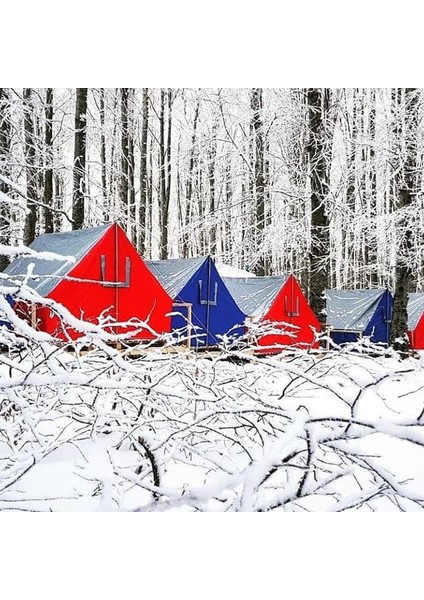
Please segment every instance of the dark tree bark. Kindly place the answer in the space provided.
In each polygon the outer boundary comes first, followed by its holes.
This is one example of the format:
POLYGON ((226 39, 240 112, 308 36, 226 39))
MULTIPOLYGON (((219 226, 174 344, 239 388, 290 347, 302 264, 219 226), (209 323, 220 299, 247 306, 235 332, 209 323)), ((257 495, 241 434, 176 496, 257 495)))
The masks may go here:
POLYGON ((128 157, 128 171, 129 193, 129 210, 130 232, 130 238, 135 245, 136 243, 137 234, 136 229, 136 210, 135 187, 135 167, 134 144, 134 140, 131 134, 129 138, 128 157))
POLYGON ((223 240, 224 258, 227 262, 231 256, 232 248, 232 238, 231 234, 232 220, 232 212, 233 192, 231 184, 231 178, 232 172, 230 159, 229 158, 225 170, 225 189, 226 217, 224 223, 223 240))
POLYGON ((413 256, 413 234, 410 221, 411 216, 407 214, 408 209, 412 204, 417 192, 417 141, 418 119, 418 94, 416 88, 406 88, 404 93, 405 101, 404 138, 404 154, 401 158, 401 163, 396 175, 396 185, 398 192, 397 212, 401 213, 397 221, 397 233, 399 241, 397 251, 397 261, 395 273, 396 287, 394 298, 393 316, 390 341, 394 349, 406 356, 409 349, 409 342, 407 334, 407 323, 408 317, 407 313, 408 293, 412 291, 413 278, 411 265, 413 256))
POLYGON ((256 252, 260 252, 259 259, 256 264, 255 269, 255 274, 261 276, 266 275, 265 258, 261 246, 265 228, 265 163, 264 150, 265 146, 262 116, 263 102, 261 88, 253 88, 251 94, 251 100, 252 120, 251 129, 253 136, 253 148, 252 152, 253 164, 253 169, 255 208, 255 248, 256 252))
MULTIPOLYGON (((10 109, 8 93, 5 88, 0 88, 0 173, 9 178, 10 174, 10 168, 9 166, 10 160, 11 126, 10 119, 10 109)), ((6 245, 10 245, 10 212, 7 205, 0 201, 0 244, 6 245)), ((9 263, 8 256, 0 254, 0 271, 3 271, 9 263)), ((0 192, 7 195, 11 192, 8 184, 0 180, 0 192)))
POLYGON ((75 124, 74 149, 73 190, 73 205, 72 209, 73 229, 81 229, 84 223, 85 209, 85 195, 86 187, 85 183, 86 167, 86 133, 87 111, 87 104, 88 88, 76 88, 75 124))
POLYGON ((140 232, 139 233, 139 251, 142 256, 146 255, 147 235, 146 237, 147 221, 148 191, 147 151, 148 139, 149 105, 149 92, 148 88, 143 88, 142 113, 141 147, 140 150, 140 198, 139 221, 140 232))
POLYGON ((28 207, 29 211, 26 216, 24 230, 24 244, 27 245, 31 244, 35 238, 37 219, 37 201, 40 201, 38 187, 39 171, 36 164, 36 159, 37 151, 36 147, 37 141, 35 131, 36 129, 34 121, 36 117, 32 100, 32 88, 24 88, 23 94, 24 114, 25 152, 26 171, 27 181, 27 189, 28 207))
POLYGON ((324 292, 329 283, 329 256, 330 252, 329 239, 329 220, 325 207, 325 200, 329 193, 330 173, 330 162, 327 156, 331 149, 332 129, 329 117, 330 97, 330 89, 308 88, 307 93, 309 136, 307 147, 307 152, 309 167, 311 207, 311 244, 309 257, 310 297, 310 304, 321 323, 325 323, 325 301, 324 292))
POLYGON ((45 233, 51 233, 54 231, 54 227, 53 212, 47 207, 53 207, 53 148, 52 144, 53 138, 53 88, 46 88, 46 94, 45 117, 45 139, 46 165, 44 179, 44 203, 46 206, 44 210, 45 222, 45 233))
POLYGON ((135 186, 135 174, 134 131, 134 88, 130 88, 129 93, 128 118, 128 209, 129 231, 129 237, 135 245, 137 241, 136 218, 136 209, 135 186))
POLYGON ((160 177, 160 228, 161 236, 160 251, 161 259, 168 259, 168 237, 170 193, 171 187, 171 166, 172 114, 172 90, 167 90, 161 89, 160 96, 160 113, 159 117, 160 123, 160 142, 159 155, 160 177), (167 125, 166 145, 165 142, 165 131, 167 125), (164 116, 167 108, 167 118, 164 116))
POLYGON ((130 220, 130 216, 129 197, 128 193, 129 189, 129 122, 128 118, 129 104, 129 88, 121 88, 121 162, 120 185, 120 198, 122 209, 126 215, 126 224, 128 224, 130 220))
POLYGON ((103 201, 103 219, 105 223, 109 220, 109 197, 107 181, 106 149, 105 122, 106 105, 105 98, 105 88, 100 88, 100 107, 99 107, 101 131, 100 132, 100 148, 101 170, 102 191, 103 201))

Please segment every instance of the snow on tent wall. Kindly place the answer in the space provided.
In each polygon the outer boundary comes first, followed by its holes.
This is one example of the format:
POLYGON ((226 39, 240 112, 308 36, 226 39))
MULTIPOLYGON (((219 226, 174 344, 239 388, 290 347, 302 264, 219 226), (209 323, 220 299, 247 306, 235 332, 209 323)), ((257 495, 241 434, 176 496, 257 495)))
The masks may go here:
POLYGON ((281 289, 288 279, 286 274, 281 276, 253 277, 244 278, 236 277, 222 277, 225 284, 241 310, 248 316, 260 317, 266 313, 271 306, 281 289))
POLYGON ((408 315, 408 330, 414 330, 417 326, 420 319, 424 311, 424 293, 410 293, 408 296, 408 303, 407 307, 408 315))
POLYGON ((33 275, 38 278, 28 280, 28 285, 43 296, 47 296, 56 286, 75 266, 103 236, 107 229, 113 225, 109 224, 103 226, 66 232, 40 235, 29 247, 37 252, 47 251, 74 257, 75 263, 56 260, 46 260, 29 257, 17 258, 5 269, 4 273, 10 276, 23 278, 26 274, 30 264, 34 264, 33 275))
POLYGON ((380 300, 385 291, 380 289, 362 290, 331 290, 327 289, 325 293, 327 300, 327 324, 335 329, 364 331, 369 323, 378 306, 380 300))
POLYGON ((172 298, 176 298, 181 291, 205 261, 205 257, 201 258, 176 259, 154 260, 146 260, 145 264, 159 280, 168 293, 172 298))

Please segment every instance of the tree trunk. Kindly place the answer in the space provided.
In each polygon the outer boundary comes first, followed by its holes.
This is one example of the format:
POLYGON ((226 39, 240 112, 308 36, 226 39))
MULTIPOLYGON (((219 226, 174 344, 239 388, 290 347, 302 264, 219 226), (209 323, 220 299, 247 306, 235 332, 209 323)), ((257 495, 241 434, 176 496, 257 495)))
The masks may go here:
POLYGON ((146 255, 147 237, 146 233, 147 223, 148 184, 147 159, 148 123, 149 121, 149 92, 148 88, 143 88, 142 115, 141 147, 140 152, 140 199, 139 222, 139 226, 140 230, 139 235, 139 251, 142 256, 146 255))
POLYGON ((120 202, 122 210, 126 216, 126 226, 129 227, 130 219, 129 194, 128 196, 129 186, 129 124, 128 120, 129 88, 121 88, 121 162, 120 185, 120 202))
POLYGON ((105 113, 106 109, 105 96, 105 88, 100 88, 100 123, 101 127, 100 136, 100 148, 101 170, 102 191, 103 201, 103 218, 104 222, 108 222, 109 218, 109 197, 107 181, 106 151, 105 121, 105 113))
POLYGON ((309 88, 307 92, 309 135, 307 146, 307 152, 309 167, 311 207, 311 243, 309 256, 310 292, 310 304, 321 323, 325 323, 325 301, 324 292, 329 283, 329 220, 325 207, 325 200, 328 195, 330 179, 329 172, 329 161, 327 155, 330 151, 331 135, 332 128, 328 126, 329 117, 330 89, 323 89, 309 88))
POLYGON ((37 217, 37 205, 36 203, 39 199, 39 192, 37 184, 39 175, 36 163, 36 144, 35 127, 34 123, 35 115, 32 99, 32 88, 25 88, 23 93, 24 105, 25 158, 26 162, 27 190, 28 205, 29 211, 26 216, 24 230, 24 244, 29 245, 34 241, 35 237, 37 217))
POLYGON ((72 210, 73 228, 74 230, 83 228, 85 212, 84 206, 85 198, 86 150, 86 133, 87 111, 87 88, 76 88, 75 122, 74 149, 73 189, 73 205, 72 210))
POLYGON ((46 166, 44 178, 44 204, 48 206, 44 209, 45 223, 45 233, 53 233, 54 229, 53 215, 52 211, 47 207, 53 207, 53 148, 52 144, 53 136, 53 88, 46 88, 45 120, 46 124, 45 126, 46 166))
POLYGON ((265 169, 264 148, 264 135, 262 117, 263 102, 261 88, 253 88, 251 94, 251 100, 252 120, 251 129, 253 137, 253 149, 252 151, 254 179, 255 217, 255 251, 258 256, 255 268, 255 274, 261 276, 265 275, 265 263, 264 250, 262 246, 265 227, 265 184, 264 173, 265 169))
POLYGON ((160 232, 161 236, 160 251, 161 260, 168 258, 168 243, 169 233, 168 229, 169 223, 169 212, 171 181, 171 141, 172 119, 172 91, 161 89, 160 96, 160 113, 159 117, 160 123, 160 144, 159 155, 160 177, 160 232), (165 126, 167 123, 167 140, 165 146, 165 126), (165 105, 168 112, 166 122, 165 121, 165 105), (167 96, 167 103, 164 101, 167 96))
POLYGON ((216 207, 216 185, 215 168, 217 149, 217 136, 218 122, 216 119, 212 128, 212 134, 209 146, 208 157, 209 196, 210 196, 209 206, 210 222, 209 241, 210 239, 209 248, 209 252, 212 256, 216 256, 217 218, 215 213, 216 207))
POLYGON ((128 197, 129 237, 135 245, 137 241, 136 218, 135 180, 135 164, 134 141, 134 120, 133 116, 134 106, 134 88, 130 89, 129 97, 132 101, 128 108, 128 197))
MULTIPOLYGON (((10 154, 11 130, 9 100, 8 94, 6 88, 0 88, 0 170, 6 177, 10 177, 10 154)), ((0 200, 0 244, 6 245, 10 245, 10 211, 8 206, 0 200)), ((9 263, 8 256, 0 254, 0 269, 1 273, 9 263)), ((8 184, 0 180, 0 191, 6 195, 10 193, 10 189, 8 184)))
POLYGON ((197 98, 194 115, 192 135, 191 138, 191 143, 189 165, 187 183, 187 188, 185 206, 185 216, 183 225, 182 248, 183 258, 189 258, 190 234, 190 220, 192 216, 193 206, 192 207, 193 199, 193 185, 195 161, 197 153, 197 129, 200 105, 199 98, 197 98))
POLYGON ((393 348, 406 356, 409 349, 409 342, 407 334, 408 327, 407 325, 408 317, 407 313, 408 293, 412 291, 413 278, 411 265, 413 257, 413 234, 410 223, 412 215, 407 213, 418 191, 416 183, 417 179, 417 141, 418 119, 418 94, 416 88, 405 88, 405 97, 404 155, 401 159, 401 167, 397 172, 397 183, 398 195, 397 212, 400 213, 397 220, 397 238, 399 239, 397 251, 397 262, 395 271, 396 287, 395 291, 391 335, 391 342, 393 348))

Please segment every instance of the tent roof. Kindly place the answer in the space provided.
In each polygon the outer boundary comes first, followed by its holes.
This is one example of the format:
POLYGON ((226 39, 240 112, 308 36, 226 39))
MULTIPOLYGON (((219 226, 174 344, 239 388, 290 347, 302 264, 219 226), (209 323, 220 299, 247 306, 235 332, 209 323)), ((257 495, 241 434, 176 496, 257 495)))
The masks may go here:
POLYGON ((424 293, 410 293, 408 296, 408 304, 407 308, 408 314, 408 330, 413 330, 417 327, 418 322, 424 311, 424 293))
POLYGON ((221 277, 228 277, 247 278, 256 277, 256 275, 246 270, 238 268, 239 267, 234 267, 225 263, 220 262, 216 262, 215 265, 221 277))
POLYGON ((145 263, 163 286, 171 297, 174 298, 178 295, 188 282, 207 259, 207 257, 202 257, 198 258, 176 259, 154 260, 146 260, 145 263))
POLYGON ((282 287, 288 279, 288 275, 282 275, 280 276, 256 277, 224 277, 223 280, 231 294, 241 310, 248 316, 260 316, 266 313, 274 301, 282 287))
POLYGON ((327 289, 325 293, 327 298, 327 324, 332 326, 334 329, 349 330, 356 330, 361 331, 365 330, 373 315, 382 296, 386 290, 382 289, 358 290, 331 290, 327 289))
POLYGON ((39 235, 29 247, 33 250, 55 253, 75 257, 75 263, 57 260, 48 260, 30 257, 17 258, 5 269, 4 273, 15 278, 24 278, 30 264, 34 264, 33 275, 38 278, 28 280, 28 285, 42 296, 46 296, 53 290, 63 277, 67 276, 76 265, 103 236, 106 231, 112 224, 102 226, 59 233, 39 235))

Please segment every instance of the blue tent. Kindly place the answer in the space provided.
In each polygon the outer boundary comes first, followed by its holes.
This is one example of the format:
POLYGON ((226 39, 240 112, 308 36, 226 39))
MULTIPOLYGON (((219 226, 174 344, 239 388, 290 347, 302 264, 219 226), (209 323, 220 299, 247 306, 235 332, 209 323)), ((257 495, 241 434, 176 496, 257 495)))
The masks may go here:
POLYGON ((330 335, 334 342, 339 345, 356 341, 363 336, 368 336, 373 343, 389 344, 393 305, 393 297, 388 289, 372 289, 370 290, 326 290, 327 324, 330 328, 330 335))
POLYGON ((231 338, 236 338, 244 333, 244 323, 246 316, 239 308, 229 292, 217 270, 212 258, 210 256, 200 258, 160 260, 156 261, 145 261, 148 267, 160 282, 174 301, 174 312, 179 314, 175 314, 172 318, 172 331, 177 331, 184 335, 188 335, 189 324, 188 320, 189 312, 187 307, 177 305, 182 303, 191 305, 192 339, 191 345, 195 347, 215 346, 221 342, 220 336, 228 334, 231 338))
MULTIPOLYGON (((5 315, 0 313, 0 327, 6 327, 6 328, 11 330, 12 329, 12 325, 5 315)), ((13 308, 15 301, 11 294, 7 294, 6 293, 5 298, 11 307, 13 308)))

